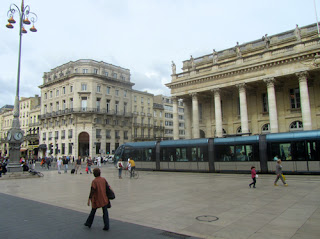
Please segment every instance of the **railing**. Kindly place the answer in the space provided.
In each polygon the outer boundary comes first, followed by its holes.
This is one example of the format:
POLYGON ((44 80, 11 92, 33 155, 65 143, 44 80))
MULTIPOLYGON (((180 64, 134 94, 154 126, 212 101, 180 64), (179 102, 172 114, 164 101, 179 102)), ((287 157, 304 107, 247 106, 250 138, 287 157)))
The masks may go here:
POLYGON ((119 116, 128 117, 132 117, 132 113, 130 112, 119 111, 103 109, 99 108, 79 107, 81 108, 74 108, 56 111, 48 113, 39 116, 42 119, 60 116, 68 114, 77 113, 87 113, 104 114, 112 116, 119 116))

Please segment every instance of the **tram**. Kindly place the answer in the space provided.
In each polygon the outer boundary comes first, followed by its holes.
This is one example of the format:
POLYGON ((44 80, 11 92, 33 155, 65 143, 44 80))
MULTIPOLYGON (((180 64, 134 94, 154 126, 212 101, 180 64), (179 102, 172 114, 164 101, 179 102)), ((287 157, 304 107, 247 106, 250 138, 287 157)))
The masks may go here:
POLYGON ((241 136, 218 138, 205 138, 184 140, 151 141, 126 143, 118 147, 115 153, 115 160, 133 158, 136 163, 136 168, 144 170, 171 171, 206 172, 237 173, 246 173, 250 171, 251 166, 255 166, 257 171, 261 173, 274 173, 277 158, 282 160, 283 170, 285 173, 298 174, 320 174, 320 130, 313 130, 311 131, 302 131, 282 133, 275 133, 263 135, 241 136))

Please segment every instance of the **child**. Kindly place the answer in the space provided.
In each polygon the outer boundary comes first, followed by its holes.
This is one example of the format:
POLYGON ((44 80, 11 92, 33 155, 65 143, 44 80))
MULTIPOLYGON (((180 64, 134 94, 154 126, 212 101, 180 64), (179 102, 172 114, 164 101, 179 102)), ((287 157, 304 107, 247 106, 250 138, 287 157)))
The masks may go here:
POLYGON ((253 165, 251 168, 251 175, 253 182, 249 184, 250 189, 252 184, 254 189, 255 188, 257 187, 255 187, 256 181, 256 173, 255 168, 253 165))

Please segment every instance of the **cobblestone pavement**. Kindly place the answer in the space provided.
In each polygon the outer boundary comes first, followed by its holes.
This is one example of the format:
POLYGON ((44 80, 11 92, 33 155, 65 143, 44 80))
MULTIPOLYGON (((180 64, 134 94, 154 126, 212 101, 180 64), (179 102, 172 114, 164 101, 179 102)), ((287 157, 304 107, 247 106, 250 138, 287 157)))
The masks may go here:
POLYGON ((46 175, 40 178, 0 180, 0 203, 2 209, 0 215, 0 238, 32 238, 38 238, 45 236, 49 238, 65 238, 82 237, 91 238, 92 235, 103 236, 107 233, 114 238, 209 238, 224 239, 245 238, 290 238, 294 239, 303 238, 320 238, 320 176, 313 176, 287 175, 288 188, 281 185, 277 187, 273 186, 274 175, 259 175, 257 182, 257 189, 249 188, 250 175, 163 172, 139 171, 140 179, 118 178, 116 169, 110 164, 101 167, 102 176, 106 178, 116 193, 116 199, 112 201, 112 208, 108 211, 111 219, 110 231, 106 232, 102 231, 102 213, 97 210, 97 216, 91 229, 84 228, 83 224, 90 210, 86 204, 93 176, 87 173, 71 175, 70 171, 66 174, 58 174, 56 170, 42 171, 46 175))

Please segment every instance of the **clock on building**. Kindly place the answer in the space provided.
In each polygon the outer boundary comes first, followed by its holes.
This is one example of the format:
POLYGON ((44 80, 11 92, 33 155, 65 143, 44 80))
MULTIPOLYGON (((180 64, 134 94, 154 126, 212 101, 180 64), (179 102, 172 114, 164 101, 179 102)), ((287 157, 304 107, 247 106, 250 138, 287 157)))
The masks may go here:
POLYGON ((23 136, 22 132, 16 132, 14 135, 14 139, 18 141, 22 139, 23 136))

